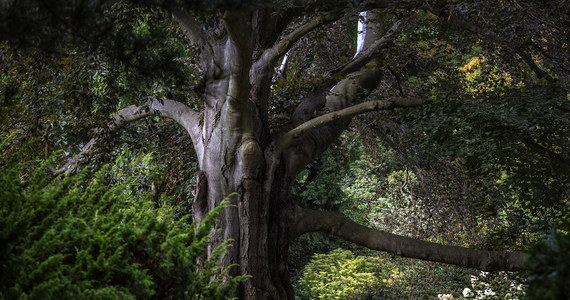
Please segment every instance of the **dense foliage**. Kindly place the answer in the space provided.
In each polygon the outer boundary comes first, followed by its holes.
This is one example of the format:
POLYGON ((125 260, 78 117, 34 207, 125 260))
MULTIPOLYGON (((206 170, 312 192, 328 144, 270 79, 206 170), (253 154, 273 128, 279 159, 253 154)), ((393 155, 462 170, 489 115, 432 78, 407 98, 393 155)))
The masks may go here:
MULTIPOLYGON (((222 205, 214 210, 199 224, 193 223, 186 217, 174 219, 172 207, 163 206, 156 209, 150 193, 138 190, 136 177, 120 178, 120 172, 110 172, 114 167, 108 165, 96 173, 92 173, 87 169, 76 175, 51 179, 46 175, 48 162, 43 161, 19 162, 11 160, 3 163, 0 172, 0 243, 1 247, 0 284, 0 299, 76 299, 80 298, 97 299, 219 299, 231 297, 237 285, 245 277, 237 277, 224 281, 224 274, 229 270, 220 270, 216 265, 218 258, 226 251, 227 243, 214 250, 214 255, 199 266, 196 261, 208 247, 211 231, 217 216, 227 205, 222 205)), ((138 166, 121 166, 128 169, 138 166)))
POLYGON ((570 266, 568 262, 570 261, 570 236, 568 232, 557 231, 553 231, 543 240, 538 242, 530 251, 532 255, 529 262, 532 272, 528 279, 529 286, 528 295, 530 299, 566 299, 570 298, 570 266))
POLYGON ((347 299, 358 296, 362 291, 373 287, 379 283, 374 275, 374 269, 378 262, 360 257, 355 257, 350 251, 339 249, 326 254, 317 254, 311 262, 305 266, 304 272, 299 283, 303 295, 310 299, 347 299))

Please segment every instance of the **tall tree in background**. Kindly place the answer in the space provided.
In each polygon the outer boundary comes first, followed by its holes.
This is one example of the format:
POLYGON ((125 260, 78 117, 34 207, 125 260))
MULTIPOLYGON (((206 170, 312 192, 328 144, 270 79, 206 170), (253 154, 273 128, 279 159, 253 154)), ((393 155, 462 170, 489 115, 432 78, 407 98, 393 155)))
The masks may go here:
MULTIPOLYGON (((142 94, 136 105, 130 105, 114 113, 108 127, 95 130, 95 134, 78 153, 53 173, 60 174, 77 169, 81 161, 97 148, 102 140, 102 132, 116 132, 126 124, 152 116, 168 118, 182 126, 191 138, 199 166, 192 210, 193 217, 199 220, 230 194, 238 192, 231 200, 234 205, 222 213, 214 239, 218 243, 232 239, 233 246, 220 262, 225 267, 238 263, 235 273, 253 275, 240 290, 241 299, 294 299, 287 266, 289 242, 304 233, 322 231, 366 247, 399 255, 486 270, 524 270, 527 255, 520 252, 475 250, 461 247, 441 245, 379 231, 357 224, 341 214, 302 208, 290 198, 291 187, 298 174, 330 146, 349 126, 351 118, 371 111, 402 109, 412 110, 429 102, 421 93, 421 89, 393 94, 379 95, 373 92, 387 79, 387 72, 394 73, 385 54, 404 36, 412 34, 421 15, 429 15, 424 28, 443 23, 465 35, 474 36, 469 42, 482 39, 491 42, 488 46, 509 53, 508 61, 515 67, 527 68, 555 90, 566 84, 565 56, 555 49, 567 47, 568 21, 554 3, 549 7, 534 2, 525 8, 515 1, 506 4, 501 1, 471 1, 465 4, 441 1, 379 1, 274 1, 263 4, 245 1, 133 1, 141 7, 165 10, 197 50, 195 60, 186 62, 200 70, 199 84, 194 87, 200 94, 203 105, 196 110, 188 101, 142 94), (350 17, 362 23, 357 49, 338 58, 332 66, 304 85, 308 92, 298 99, 288 98, 290 109, 285 122, 275 116, 275 107, 282 106, 274 88, 295 53, 288 54, 300 41, 321 28, 333 27, 350 17), (537 22, 499 24, 493 12, 498 9, 515 12, 528 11, 537 22), (535 36, 522 36, 530 25, 535 36), (486 20, 484 14, 490 14, 494 19, 486 20)), ((80 11, 96 15, 123 1, 58 1, 52 10, 44 1, 4 1, 3 6, 7 12, 2 29, 3 37, 12 38, 21 30, 33 37, 26 42, 55 44, 59 40, 44 37, 58 35, 58 30, 71 32, 91 43, 118 28, 101 26, 97 32, 101 35, 84 34, 80 11), (51 18, 56 15, 63 27, 54 26, 55 35, 38 25, 23 16, 44 11, 51 18), (26 11, 26 4, 37 10, 26 11)), ((552 167, 568 166, 567 150, 528 138, 540 155, 551 158, 552 167)))

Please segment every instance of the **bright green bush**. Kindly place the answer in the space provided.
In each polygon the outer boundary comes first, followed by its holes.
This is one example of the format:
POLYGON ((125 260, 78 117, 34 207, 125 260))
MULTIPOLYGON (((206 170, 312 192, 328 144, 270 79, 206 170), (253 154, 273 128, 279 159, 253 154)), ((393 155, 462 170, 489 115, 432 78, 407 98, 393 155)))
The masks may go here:
MULTIPOLYGON (((438 294, 452 294, 456 297, 460 297, 464 288, 470 286, 470 271, 462 268, 443 264, 399 257, 384 253, 378 253, 371 255, 361 254, 357 256, 350 251, 341 249, 336 249, 327 254, 316 254, 310 262, 305 266, 296 286, 300 299, 343 299, 364 300, 381 299, 388 300, 411 299, 436 299, 438 294)), ((497 291, 494 285, 490 285, 493 290, 497 291)))
POLYGON ((212 258, 204 262, 203 268, 199 268, 194 261, 206 250, 215 220, 226 204, 216 208, 199 224, 190 222, 187 217, 174 221, 171 209, 161 208, 155 209, 149 195, 138 199, 141 194, 128 193, 133 189, 127 184, 109 184, 109 166, 91 175, 87 169, 76 176, 60 177, 52 180, 45 162, 33 171, 23 169, 22 164, 7 162, 0 169, 0 299, 147 299, 151 298, 194 299, 222 299, 231 297, 242 277, 223 280, 228 270, 219 270, 215 263, 226 250, 225 245, 217 248, 212 258))
POLYGON ((356 257, 350 250, 336 249, 327 254, 316 254, 311 262, 306 265, 302 276, 299 281, 301 294, 311 299, 354 299, 367 293, 378 284, 378 279, 375 275, 375 265, 378 263, 374 257, 356 257))

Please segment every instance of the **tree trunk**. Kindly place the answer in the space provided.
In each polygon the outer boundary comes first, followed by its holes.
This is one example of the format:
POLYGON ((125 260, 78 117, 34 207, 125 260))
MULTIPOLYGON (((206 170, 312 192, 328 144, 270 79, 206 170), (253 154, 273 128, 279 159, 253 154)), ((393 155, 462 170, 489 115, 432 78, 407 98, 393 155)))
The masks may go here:
MULTIPOLYGON (((287 257, 289 230, 287 210, 291 210, 288 199, 290 179, 285 174, 283 167, 273 168, 273 154, 260 144, 257 138, 243 134, 238 134, 238 142, 231 145, 205 147, 204 156, 199 179, 199 188, 207 191, 198 190, 193 209, 194 217, 198 219, 232 193, 238 192, 230 197, 230 203, 236 205, 226 209, 222 214, 213 238, 213 247, 228 239, 232 241, 229 253, 220 259, 222 267, 238 264, 229 275, 246 274, 253 276, 239 289, 239 299, 293 299, 294 297, 287 268, 287 257)), ((217 134, 227 137, 228 131, 222 131, 217 134)))
MULTIPOLYGON (((231 241, 229 252, 220 259, 221 267, 236 265, 228 275, 246 274, 253 276, 239 288, 239 299, 294 299, 287 269, 287 256, 289 229, 287 216, 289 187, 291 179, 286 176, 284 168, 280 167, 267 140, 268 133, 256 104, 263 101, 259 97, 268 95, 268 87, 259 89, 259 84, 245 90, 243 87, 250 87, 249 76, 236 76, 234 62, 226 60, 227 65, 222 65, 220 74, 213 74, 206 86, 206 98, 201 137, 203 148, 199 152, 200 171, 193 207, 194 218, 200 219, 229 195, 231 206, 221 214, 213 239, 213 243, 206 255, 210 254, 214 247, 225 241, 231 241), (240 81, 235 89, 236 80, 240 81)), ((230 44, 225 51, 234 55, 233 49, 230 44)))

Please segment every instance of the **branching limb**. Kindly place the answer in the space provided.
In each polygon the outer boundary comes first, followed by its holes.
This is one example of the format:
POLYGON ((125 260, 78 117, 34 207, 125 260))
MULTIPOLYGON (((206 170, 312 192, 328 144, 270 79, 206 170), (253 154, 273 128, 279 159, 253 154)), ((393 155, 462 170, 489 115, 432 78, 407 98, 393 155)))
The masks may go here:
POLYGON ((294 0, 289 2, 289 6, 281 10, 276 11, 274 7, 267 7, 263 12, 264 16, 261 22, 255 22, 252 24, 254 28, 262 28, 258 26, 263 26, 262 30, 257 29, 262 36, 260 36, 260 43, 264 45, 260 52, 254 55, 256 62, 262 55, 264 50, 270 47, 277 45, 278 41, 277 41, 282 35, 286 28, 290 25, 292 21, 304 15, 310 15, 317 11, 323 11, 338 10, 339 5, 346 7, 346 4, 343 5, 342 1, 335 1, 334 5, 329 1, 316 1, 294 0))
MULTIPOLYGON (((172 14, 175 20, 179 25, 189 39, 195 44, 199 46, 202 52, 202 58, 214 58, 214 52, 211 44, 205 32, 201 29, 201 25, 196 21, 194 17, 187 12, 181 9, 176 8, 172 10, 172 14)), ((207 66, 201 65, 205 68, 207 66)), ((201 62, 203 64, 206 62, 201 62)))
POLYGON ((192 110, 184 104, 176 101, 164 99, 150 98, 145 104, 140 106, 132 105, 120 110, 114 114, 106 128, 97 128, 93 138, 83 147, 79 153, 68 160, 61 168, 52 170, 52 173, 57 176, 68 171, 75 172, 79 166, 79 164, 84 158, 88 157, 93 150, 102 139, 102 132, 112 132, 121 128, 126 124, 145 118, 152 115, 158 115, 172 119, 184 127, 188 132, 193 140, 196 151, 200 157, 202 146, 200 137, 199 120, 199 113, 192 110))
MULTIPOLYGON (((277 41, 273 47, 266 49, 254 65, 254 70, 259 70, 265 67, 274 66, 280 57, 285 55, 299 39, 315 29, 320 27, 325 24, 333 22, 344 16, 343 9, 353 4, 349 1, 336 1, 334 5, 328 2, 320 2, 316 1, 305 5, 305 1, 297 1, 289 11, 283 15, 288 17, 283 20, 291 21, 292 16, 299 15, 302 11, 309 12, 315 10, 328 12, 327 16, 322 15, 312 18, 309 22, 298 27, 294 30, 277 41)), ((410 9, 418 5, 412 1, 371 1, 362 6, 362 10, 366 10, 391 7, 410 9)), ((371 60, 371 56, 354 62, 348 69, 344 70, 344 76, 357 70, 371 60), (358 66, 358 62, 365 62, 358 66)), ((369 54, 374 57, 374 52, 369 54)))
POLYGON ((381 50, 391 43, 399 27, 403 24, 403 20, 398 20, 400 21, 395 22, 385 34, 384 36, 374 42, 370 45, 363 51, 358 54, 353 60, 345 65, 330 72, 331 77, 345 76, 349 74, 359 70, 364 66, 375 58, 379 55, 381 50))
MULTIPOLYGON (((338 118, 322 126, 313 128, 307 131, 302 138, 279 140, 276 141, 277 150, 285 150, 285 145, 291 145, 283 152, 287 166, 288 174, 294 177, 305 168, 305 166, 323 151, 346 129, 350 122, 350 118, 338 118)), ((363 102, 372 89, 376 88, 382 77, 382 72, 376 68, 365 68, 344 79, 337 83, 329 93, 324 98, 324 109, 330 112, 335 112, 348 107, 353 103, 363 102)), ((303 111, 302 118, 306 118, 303 123, 297 124, 298 126, 307 121, 312 117, 311 111, 303 111)))
POLYGON ((468 268, 474 268, 485 271, 514 271, 527 269, 525 264, 529 254, 520 252, 504 251, 490 251, 478 250, 455 246, 448 246, 397 235, 374 229, 355 223, 342 214, 337 213, 306 209, 295 207, 292 222, 293 228, 290 234, 292 239, 305 233, 318 231, 325 232, 370 249, 389 252, 400 256, 445 263, 468 268))
POLYGON ((333 112, 312 119, 298 126, 285 134, 278 140, 277 144, 279 148, 286 148, 294 141, 308 132, 315 129, 328 125, 341 119, 347 119, 367 112, 391 109, 402 107, 413 107, 421 105, 423 101, 417 98, 410 98, 392 97, 392 98, 385 100, 368 101, 333 112))
POLYGON ((200 121, 201 113, 192 109, 183 103, 177 101, 166 99, 160 99, 153 97, 147 102, 147 106, 152 113, 164 117, 169 118, 175 121, 184 128, 189 134, 194 144, 197 153, 201 154, 201 138, 200 121))
POLYGON ((322 15, 312 18, 310 22, 302 25, 280 39, 272 48, 266 49, 258 60, 254 63, 254 70, 258 70, 267 67, 273 67, 279 58, 285 55, 290 48, 302 37, 313 30, 323 25, 341 17, 343 15, 339 14, 334 18, 326 18, 322 15))
MULTIPOLYGON (((355 103, 363 102, 372 90, 376 89, 382 78, 382 72, 372 60, 376 58, 382 48, 392 41, 404 20, 392 25, 391 29, 384 34, 377 40, 366 38, 363 52, 356 56, 352 62, 331 72, 329 77, 320 85, 314 88, 312 95, 304 99, 293 113, 292 118, 291 128, 295 128, 310 120, 316 111, 322 108, 330 112, 335 112, 346 108, 355 103), (333 86, 331 90, 327 92, 329 86, 333 86)), ((288 149, 283 154, 288 174, 294 178, 310 162, 321 153, 346 129, 350 122, 350 115, 343 118, 333 118, 319 126, 303 128, 303 137, 295 138, 290 134, 276 141, 277 151, 288 149)), ((367 34, 377 35, 378 33, 373 30, 367 30, 367 34)), ((370 20, 377 20, 372 10, 370 20)), ((370 28, 382 28, 377 25, 370 28)))
POLYGON ((319 97, 317 93, 323 93, 334 85, 339 83, 339 79, 346 80, 341 78, 354 75, 353 73, 357 71, 377 57, 381 50, 392 42, 398 29, 404 21, 398 21, 387 31, 385 35, 368 46, 361 52, 350 62, 343 66, 329 72, 326 79, 320 86, 315 88, 315 92, 311 96, 304 99, 295 110, 292 115, 291 119, 293 123, 292 125, 296 126, 306 121, 312 116, 314 112, 323 107, 323 97, 319 97))
MULTIPOLYGON (((335 112, 346 108, 355 103, 363 102, 370 92, 376 88, 382 79, 382 72, 377 65, 370 62, 375 58, 372 54, 378 54, 380 50, 393 40, 397 30, 403 21, 394 24, 379 40, 365 39, 367 44, 369 40, 371 45, 364 45, 364 50, 349 64, 336 70, 321 86, 315 88, 313 95, 304 99, 294 112, 291 119, 294 128, 310 120, 318 109, 324 108, 328 111, 335 112), (359 70, 344 75, 340 72, 348 72, 357 66, 361 66, 359 70), (329 85, 334 85, 330 92, 326 92, 329 85), (318 97, 320 92, 322 96, 318 97)), ((285 158, 289 175, 296 176, 311 161, 323 151, 346 129, 350 122, 350 117, 334 119, 326 124, 306 130, 302 138, 294 138, 290 136, 284 139, 282 145, 290 145, 285 154, 285 158)))

